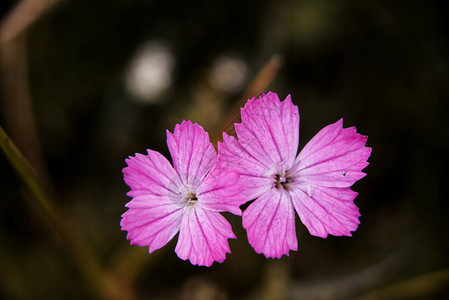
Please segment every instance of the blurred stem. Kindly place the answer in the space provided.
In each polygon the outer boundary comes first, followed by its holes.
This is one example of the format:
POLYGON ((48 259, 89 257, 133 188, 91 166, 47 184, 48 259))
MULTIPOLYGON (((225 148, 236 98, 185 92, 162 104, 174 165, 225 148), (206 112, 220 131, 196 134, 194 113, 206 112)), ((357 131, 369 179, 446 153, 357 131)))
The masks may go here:
POLYGON ((33 23, 63 0, 21 0, 15 7, 2 21, 0 25, 0 56, 2 68, 2 78, 5 107, 5 120, 9 121, 10 126, 19 145, 33 164, 34 169, 5 132, 0 125, 0 147, 23 182, 27 189, 32 203, 43 220, 48 226, 50 231, 56 232, 70 252, 74 259, 76 265, 92 291, 96 297, 104 299, 134 299, 133 292, 130 286, 120 278, 111 273, 107 273, 103 271, 96 256, 83 242, 79 235, 64 216, 54 206, 54 196, 44 184, 43 180, 48 179, 41 154, 31 110, 31 103, 28 90, 28 79, 25 45, 25 38, 23 34, 33 23))
MULTIPOLYGON (((48 224, 52 229, 56 230, 71 253, 82 274, 92 290, 95 292, 98 297, 105 299, 112 299, 117 297, 116 291, 112 290, 113 286, 108 278, 104 275, 96 258, 90 250, 81 240, 74 230, 68 224, 53 204, 53 197, 39 179, 35 171, 14 144, 0 125, 0 147, 16 172, 30 193, 34 203, 48 224)), ((126 299, 121 297, 119 299, 126 299)))
POLYGON ((52 222, 58 224, 59 222, 55 209, 50 201, 50 197, 37 175, 35 171, 24 157, 11 140, 0 125, 0 146, 2 150, 21 179, 29 190, 36 201, 40 209, 42 209, 52 222))
POLYGON ((46 166, 33 115, 31 99, 29 88, 28 60, 26 48, 26 38, 23 34, 6 43, 0 45, 0 72, 2 99, 1 97, 2 113, 4 120, 4 125, 9 134, 23 154, 31 164, 41 180, 46 183, 49 182, 49 178, 46 166))
POLYGON ((265 281, 261 290, 260 298, 264 300, 282 300, 287 299, 287 295, 289 272, 287 263, 283 260, 273 260, 267 262, 267 266, 265 272, 265 281))
POLYGON ((60 0, 21 0, 15 7, 5 18, 0 27, 0 44, 6 43, 13 39, 24 31, 33 23, 57 3, 62 1, 60 0))

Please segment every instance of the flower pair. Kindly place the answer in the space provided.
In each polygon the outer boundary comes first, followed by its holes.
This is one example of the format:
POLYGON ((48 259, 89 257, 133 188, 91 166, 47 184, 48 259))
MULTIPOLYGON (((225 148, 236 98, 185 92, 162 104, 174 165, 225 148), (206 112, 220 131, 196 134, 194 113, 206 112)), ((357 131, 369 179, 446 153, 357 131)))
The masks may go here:
POLYGON ((352 184, 366 175, 361 170, 367 166, 371 148, 365 147, 367 137, 357 133, 354 127, 343 129, 341 120, 324 128, 297 154, 299 139, 299 115, 297 106, 293 105, 289 96, 281 102, 276 93, 270 93, 249 100, 241 112, 242 123, 234 124, 238 138, 223 133, 223 143, 218 143, 218 156, 210 142, 208 135, 200 125, 185 121, 176 126, 173 133, 167 132, 167 142, 174 166, 159 153, 148 149, 148 155, 139 154, 126 160, 128 165, 124 170, 124 180, 132 188, 128 195, 134 198, 126 205, 129 209, 122 216, 121 224, 132 244, 149 247, 150 253, 164 246, 179 232, 179 236, 175 251, 182 260, 190 260, 192 264, 210 266, 214 261, 223 262, 230 251, 228 239, 235 238, 229 223, 220 213, 226 211, 242 216, 240 208, 242 204, 255 199, 242 214, 243 226, 247 231, 249 242, 257 253, 279 258, 291 250, 297 250, 297 241, 295 227, 295 210, 312 235, 325 237, 329 234, 350 236, 359 224, 359 212, 353 201, 358 194, 350 189, 352 184))

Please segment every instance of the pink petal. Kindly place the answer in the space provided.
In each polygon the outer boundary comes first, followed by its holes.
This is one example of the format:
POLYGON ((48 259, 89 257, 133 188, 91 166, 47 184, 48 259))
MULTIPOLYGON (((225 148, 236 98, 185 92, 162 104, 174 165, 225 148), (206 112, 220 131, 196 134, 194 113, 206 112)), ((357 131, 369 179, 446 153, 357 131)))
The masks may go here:
POLYGON ((197 195, 198 199, 198 205, 206 209, 219 212, 227 211, 240 216, 242 213, 239 207, 247 201, 245 196, 243 194, 243 187, 239 181, 239 174, 235 171, 224 169, 217 164, 216 164, 214 168, 210 171, 204 180, 203 180, 198 188, 197 195))
POLYGON ((305 146, 298 156, 291 174, 295 182, 291 184, 291 191, 293 203, 302 221, 312 235, 325 237, 329 234, 351 236, 350 232, 357 229, 359 222, 358 218, 360 215, 357 207, 353 202, 357 194, 349 188, 353 183, 367 175, 360 171, 368 165, 367 161, 372 149, 365 146, 367 137, 357 133, 354 127, 343 129, 343 120, 339 121, 324 128, 305 146))
POLYGON ((358 219, 360 215, 357 206, 352 202, 358 194, 349 188, 333 188, 317 186, 310 187, 305 184, 295 186, 290 192, 292 196, 294 206, 302 222, 308 229, 310 234, 325 238, 329 234, 340 236, 342 235, 351 236, 351 231, 355 231, 360 223, 358 219))
POLYGON ((293 105, 289 95, 282 103, 279 99, 277 94, 270 92, 268 94, 262 95, 257 99, 249 100, 245 106, 241 111, 242 122, 235 125, 236 132, 240 143, 252 156, 271 169, 276 169, 283 165, 288 169, 292 166, 297 153, 299 137, 299 115, 297 106, 293 105))
POLYGON ((371 148, 365 146, 368 137, 356 133, 355 127, 343 129, 343 120, 341 119, 335 123, 327 126, 314 136, 303 149, 298 156, 292 171, 299 180, 313 184, 331 187, 350 187, 353 183, 367 175, 360 171, 369 164, 367 161, 371 153, 371 148))
POLYGON ((174 203, 172 198, 168 196, 141 195, 134 198, 126 205, 129 209, 122 215, 121 226, 122 230, 127 231, 127 237, 131 242, 131 244, 136 244, 140 246, 149 246, 150 253, 162 247, 168 243, 179 230, 182 218, 182 205, 174 203))
POLYGON ((262 195, 247 208, 243 214, 243 226, 247 231, 249 242, 257 253, 263 253, 266 257, 279 258, 284 254, 288 255, 289 250, 297 250, 298 247, 295 228, 295 215, 291 199, 289 194, 281 189, 272 188, 267 192, 262 195))
POLYGON ((188 187, 196 187, 204 178, 215 162, 216 158, 216 154, 215 150, 210 142, 208 134, 200 125, 191 123, 191 121, 183 121, 182 123, 176 125, 173 134, 167 131, 167 144, 172 157, 174 167, 184 184, 188 187))
POLYGON ((205 210, 197 205, 186 207, 184 213, 177 245, 175 251, 179 258, 190 261, 193 265, 211 266, 214 261, 223 262, 226 258, 226 253, 230 253, 228 238, 235 238, 231 226, 225 218, 217 212, 205 210))
POLYGON ((274 171, 271 170, 263 164, 244 148, 239 143, 235 137, 229 136, 225 133, 223 135, 223 143, 218 143, 218 162, 225 167, 236 171, 240 173, 240 184, 244 186, 245 190, 246 201, 253 200, 271 188, 273 181, 274 171))
POLYGON ((129 196, 134 197, 140 195, 155 195, 164 196, 169 195, 176 197, 183 188, 178 175, 166 158, 156 151, 148 150, 148 155, 137 154, 133 157, 125 160, 128 166, 123 169, 124 176, 124 180, 131 189, 128 193, 129 196))

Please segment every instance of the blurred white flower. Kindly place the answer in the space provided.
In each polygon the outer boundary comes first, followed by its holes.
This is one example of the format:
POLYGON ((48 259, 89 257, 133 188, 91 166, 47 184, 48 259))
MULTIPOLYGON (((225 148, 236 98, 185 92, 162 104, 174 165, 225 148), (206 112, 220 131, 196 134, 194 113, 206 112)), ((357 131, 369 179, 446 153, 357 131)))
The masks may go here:
POLYGON ((246 63, 243 59, 233 56, 226 55, 222 55, 217 58, 214 63, 212 67, 210 79, 210 83, 212 87, 222 92, 229 93, 234 93, 240 91, 247 77, 248 67, 246 63))
POLYGON ((127 90, 139 102, 153 103, 159 101, 158 97, 169 88, 172 82, 172 74, 175 63, 175 59, 170 47, 166 43, 159 41, 151 41, 142 45, 137 51, 132 59, 125 78, 127 90))

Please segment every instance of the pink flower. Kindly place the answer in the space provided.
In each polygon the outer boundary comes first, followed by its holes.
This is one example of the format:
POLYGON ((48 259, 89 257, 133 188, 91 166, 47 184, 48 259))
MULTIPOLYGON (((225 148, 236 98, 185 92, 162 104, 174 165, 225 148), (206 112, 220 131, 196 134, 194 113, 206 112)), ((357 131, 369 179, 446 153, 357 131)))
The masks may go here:
POLYGON ((312 235, 325 238, 328 234, 351 236, 351 232, 357 229, 360 215, 357 206, 352 202, 358 194, 350 189, 352 184, 367 175, 360 171, 368 165, 367 161, 372 149, 364 146, 368 138, 357 133, 354 127, 343 129, 341 120, 324 128, 314 137, 309 142, 297 156, 299 137, 299 115, 297 106, 293 105, 289 95, 282 103, 276 93, 271 93, 249 100, 241 112, 242 122, 234 125, 238 139, 224 134, 223 143, 219 143, 219 161, 240 173, 240 179, 246 188, 247 200, 257 199, 243 212, 243 226, 247 230, 248 240, 257 253, 262 253, 267 257, 280 257, 292 250, 297 250, 298 245, 295 229, 295 209, 303 223, 312 235))
POLYGON ((124 179, 131 189, 128 195, 134 198, 125 206, 129 208, 122 216, 121 224, 122 230, 128 231, 127 238, 134 244, 141 246, 149 246, 150 253, 164 246, 179 232, 179 236, 175 251, 182 260, 190 260, 191 264, 209 266, 215 261, 223 262, 230 251, 228 239, 235 237, 230 224, 219 212, 228 211, 237 215, 242 215, 239 206, 246 201, 241 197, 242 187, 238 184, 239 176, 237 172, 221 168, 216 162, 217 155, 209 139, 208 135, 200 125, 185 121, 176 126, 173 134, 167 131, 167 142, 173 161, 173 167, 164 156, 157 152, 149 150, 147 155, 138 154, 126 160, 128 166, 123 169, 124 179))

